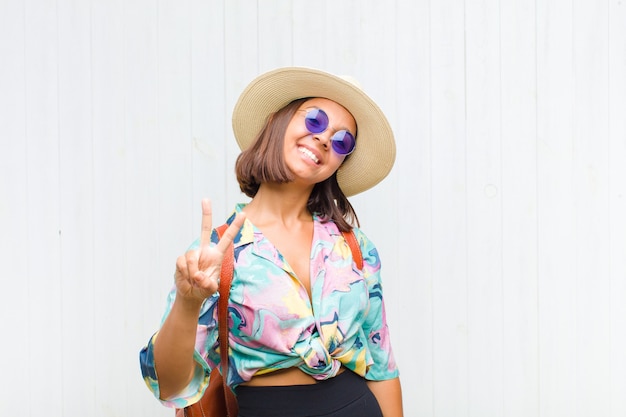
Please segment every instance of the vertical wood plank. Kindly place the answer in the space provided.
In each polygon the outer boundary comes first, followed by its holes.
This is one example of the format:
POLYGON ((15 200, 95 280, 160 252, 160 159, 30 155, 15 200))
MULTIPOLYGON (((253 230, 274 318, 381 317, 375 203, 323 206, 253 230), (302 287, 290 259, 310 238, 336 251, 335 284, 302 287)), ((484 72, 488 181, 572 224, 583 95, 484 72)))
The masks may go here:
POLYGON ((576 415, 576 382, 578 378, 576 367, 576 325, 575 321, 578 291, 577 286, 576 250, 574 243, 579 237, 576 228, 576 214, 573 151, 573 110, 572 105, 574 98, 572 27, 572 4, 567 1, 556 1, 537 4, 537 21, 538 146, 537 155, 538 204, 539 356, 539 383, 541 388, 540 415, 576 415))
POLYGON ((227 214, 222 200, 226 192, 225 175, 232 175, 232 168, 226 165, 226 155, 227 143, 232 140, 230 117, 225 105, 225 90, 223 82, 225 76, 224 11, 224 2, 214 0, 210 1, 194 0, 191 6, 192 29, 191 37, 191 127, 193 142, 193 174, 192 178, 193 188, 192 208, 193 234, 198 235, 200 227, 200 200, 208 196, 213 202, 214 224, 223 221, 227 214))
MULTIPOLYGON (((57 12, 55 3, 42 8, 39 4, 28 3, 25 8, 28 25, 26 39, 26 121, 28 202, 24 209, 28 217, 28 252, 34 244, 41 248, 36 262, 29 262, 29 281, 34 284, 30 292, 28 305, 29 311, 28 325, 37 330, 32 334, 30 358, 41 355, 37 340, 49 340, 45 354, 57 360, 44 363, 32 363, 32 373, 41 373, 62 376, 64 372, 62 335, 65 325, 62 310, 64 283, 61 268, 61 256, 60 162, 59 149, 60 139, 58 70, 60 60, 57 33, 57 12), (41 325, 43 319, 47 324, 41 325)), ((44 392, 33 392, 29 405, 32 412, 62 412, 64 384, 57 383, 44 392)))
POLYGON ((126 271, 129 250, 125 239, 126 197, 128 184, 133 184, 126 176, 127 154, 126 150, 125 123, 126 118, 125 97, 126 84, 124 74, 125 69, 124 4, 121 0, 103 3, 94 1, 91 12, 91 73, 93 144, 93 247, 94 325, 96 330, 91 350, 94 358, 93 371, 97 376, 97 382, 94 388, 95 402, 94 415, 127 415, 128 405, 137 393, 140 380, 132 370, 137 368, 137 345, 130 344, 126 334, 128 318, 134 316, 137 312, 125 308, 121 294, 127 280, 126 271), (114 360, 102 360, 102 358, 117 358, 114 360))
POLYGON ((232 111, 239 96, 250 81, 260 74, 260 59, 259 55, 264 52, 258 50, 259 33, 258 22, 258 4, 245 0, 233 0, 224 2, 225 28, 225 77, 224 81, 225 89, 225 100, 226 118, 228 139, 226 143, 226 193, 220 199, 224 212, 229 213, 233 210, 235 204, 249 200, 239 190, 239 186, 233 173, 235 161, 240 152, 232 131, 232 111))
POLYGON ((466 168, 464 32, 465 28, 464 7, 454 0, 430 3, 431 39, 430 49, 431 75, 431 106, 432 222, 433 313, 433 340, 434 414, 444 416, 467 416, 469 403, 468 393, 467 248, 467 199, 466 168))
POLYGON ((158 49, 157 53, 158 83, 157 99, 159 160, 158 211, 162 236, 159 240, 159 257, 157 261, 160 271, 166 271, 170 280, 174 270, 176 257, 181 254, 198 233, 192 226, 198 216, 197 203, 193 204, 190 198, 192 187, 192 152, 193 146, 191 130, 191 50, 191 13, 190 0, 175 3, 162 0, 157 2, 157 29, 158 49))
POLYGON ((264 72, 278 67, 293 65, 293 12, 294 2, 275 2, 271 0, 257 0, 258 8, 258 49, 263 52, 259 56, 259 71, 264 72))
MULTIPOLYGON (((408 416, 434 416, 433 392, 433 302, 431 210, 431 146, 432 138, 431 133, 430 80, 431 76, 430 53, 430 2, 398 2, 396 6, 395 24, 396 28, 395 51, 397 84, 394 89, 396 98, 394 130, 397 147, 397 159, 394 169, 397 180, 397 191, 392 200, 397 207, 396 235, 397 255, 397 272, 393 275, 386 275, 386 282, 394 281, 401 289, 389 303, 398 306, 403 313, 390 321, 395 352, 399 363, 404 395, 404 413, 408 416), (401 326, 409 326, 414 342, 406 342, 401 326)), ((390 222, 375 220, 388 228, 390 222)), ((388 229, 385 235, 393 235, 388 229)))
MULTIPOLYGON (((395 43, 397 36, 396 12, 397 4, 392 2, 388 3, 372 0, 368 0, 364 2, 356 2, 355 9, 359 9, 357 24, 355 32, 346 34, 347 39, 356 38, 356 48, 350 53, 355 54, 354 59, 356 66, 352 74, 367 87, 366 91, 383 110, 388 118, 392 126, 395 126, 395 92, 397 87, 396 68, 396 58, 398 51, 395 43), (378 71, 371 71, 372 68, 378 68, 378 71)), ((344 16, 340 16, 338 20, 333 23, 331 27, 340 26, 344 16)), ((384 182, 379 185, 384 186, 388 184, 384 182)), ((378 191, 379 187, 371 189, 378 191)))
POLYGON ((626 183, 626 168, 624 164, 626 160, 626 96, 626 15, 626 6, 621 0, 608 1, 608 127, 608 146, 609 206, 608 215, 610 228, 608 233, 609 267, 608 271, 610 292, 609 341, 610 379, 608 385, 609 405, 608 416, 615 417, 626 415, 626 398, 623 394, 626 390, 626 317, 626 256, 626 183))
POLYGON ((139 0, 125 3, 123 8, 124 36, 123 63, 124 101, 125 173, 128 183, 125 192, 125 217, 121 219, 124 229, 124 238, 128 252, 124 265, 126 278, 122 290, 122 304, 127 313, 124 337, 129 348, 129 359, 135 378, 129 380, 126 407, 126 415, 145 416, 171 415, 171 411, 161 406, 149 392, 140 376, 138 358, 139 351, 157 329, 163 312, 167 292, 173 284, 173 264, 164 270, 156 260, 160 258, 159 240, 164 234, 160 226, 163 222, 172 225, 172 221, 159 218, 159 158, 158 67, 158 3, 153 0, 139 0))
POLYGON ((608 127, 608 86, 606 76, 608 72, 608 2, 591 3, 580 1, 573 1, 573 66, 575 83, 573 117, 574 182, 576 186, 576 207, 575 224, 577 236, 575 251, 577 288, 578 294, 576 306, 576 392, 577 414, 581 416, 594 415, 609 415, 610 401, 608 386, 610 378, 610 337, 609 218, 608 127))
MULTIPOLYGON (((61 360, 62 408, 63 415, 89 415, 95 406, 95 388, 97 375, 87 370, 93 363, 93 354, 89 347, 93 347, 95 335, 94 304, 94 201, 92 95, 91 28, 91 7, 90 3, 68 0, 62 0, 57 3, 58 40, 59 138, 60 220, 62 290, 60 299, 62 319, 61 336, 63 351, 61 360)), ((47 408, 42 404, 42 412, 47 408)))
POLYGON ((503 359, 505 376, 503 380, 503 415, 511 417, 530 417, 539 415, 538 353, 537 276, 537 144, 536 12, 534 3, 524 2, 500 2, 501 102, 502 168, 502 229, 503 283, 502 303, 503 307, 503 359))
POLYGON ((312 13, 310 2, 295 1, 297 2, 291 2, 292 14, 292 46, 293 64, 296 66, 302 66, 316 68, 326 68, 327 50, 327 46, 330 42, 329 38, 334 37, 334 30, 332 36, 329 32, 328 19, 324 18, 328 14, 327 8, 336 6, 338 2, 320 1, 316 3, 312 13))
MULTIPOLYGON (((41 355, 38 340, 49 340, 44 354, 57 360, 43 363, 31 362, 29 375, 39 373, 63 376, 63 320, 61 303, 64 284, 61 273, 60 219, 59 148, 59 101, 60 95, 58 82, 60 58, 59 54, 57 9, 56 4, 47 4, 43 7, 35 2, 27 2, 25 6, 25 79, 27 166, 28 199, 24 208, 28 219, 28 253, 34 244, 42 248, 35 262, 29 262, 28 278, 34 285, 30 288, 28 307, 29 315, 27 321, 29 328, 37 330, 31 336, 29 358, 41 355), (47 325, 41 325, 42 319, 47 325)), ((32 392, 29 404, 30 412, 62 412, 64 384, 57 383, 44 392, 32 392)))
POLYGON ((499 1, 486 0, 478 2, 466 3, 465 14, 466 104, 466 141, 467 225, 468 357, 468 376, 469 416, 500 416, 503 412, 503 364, 502 245, 502 205, 501 194, 502 184, 501 133, 500 116, 501 106, 499 1))
MULTIPOLYGON (((33 294, 41 302, 39 287, 45 284, 31 277, 30 272, 34 268, 28 263, 33 249, 30 245, 30 228, 27 209, 30 196, 27 130, 27 101, 26 28, 25 3, 13 1, 0 3, 0 50, 3 56, 0 68, 0 151, 0 228, 3 232, 0 241, 0 263, 3 267, 3 292, 7 295, 0 305, 0 315, 3 319, 0 329, 3 335, 3 350, 0 360, 3 376, 0 388, 4 393, 0 406, 0 415, 18 415, 28 410, 32 395, 27 391, 16 387, 28 386, 31 377, 24 369, 32 369, 32 351, 36 350, 37 338, 30 338, 29 321, 40 320, 46 316, 32 317, 30 303, 33 294)), ((54 210, 47 213, 42 210, 42 217, 47 218, 54 210)), ((42 237, 46 239, 46 233, 42 232, 42 237)))
MULTIPOLYGON (((324 65, 315 65, 313 66, 336 74, 348 74, 358 78, 359 72, 357 65, 357 48, 360 40, 358 36, 360 24, 360 16, 364 9, 363 5, 369 4, 369 0, 362 2, 355 0, 344 0, 339 2, 331 0, 326 0, 325 7, 316 12, 311 12, 310 8, 304 12, 312 16, 314 21, 324 20, 326 29, 323 41, 318 44, 324 48, 324 65)), ((310 48, 317 43, 310 43, 316 39, 315 34, 320 32, 314 28, 312 32, 308 32, 308 43, 301 44, 303 48, 310 48)))

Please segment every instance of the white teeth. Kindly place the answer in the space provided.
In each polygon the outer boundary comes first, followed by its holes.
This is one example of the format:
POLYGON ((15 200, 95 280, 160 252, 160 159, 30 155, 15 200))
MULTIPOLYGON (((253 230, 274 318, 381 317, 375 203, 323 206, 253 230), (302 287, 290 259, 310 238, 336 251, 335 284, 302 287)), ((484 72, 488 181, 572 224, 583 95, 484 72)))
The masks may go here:
POLYGON ((307 156, 316 163, 319 163, 319 159, 309 150, 303 147, 299 147, 298 150, 303 154, 307 156))

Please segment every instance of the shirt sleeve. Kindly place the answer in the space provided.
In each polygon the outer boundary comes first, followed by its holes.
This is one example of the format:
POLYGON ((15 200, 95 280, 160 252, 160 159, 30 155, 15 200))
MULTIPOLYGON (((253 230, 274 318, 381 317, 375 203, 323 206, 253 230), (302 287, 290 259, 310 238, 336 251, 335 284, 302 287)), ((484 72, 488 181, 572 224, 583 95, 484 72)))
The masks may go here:
MULTIPOLYGON (((154 396, 164 405, 170 407, 181 408, 199 401, 208 385, 211 370, 220 362, 218 346, 217 313, 217 300, 220 294, 216 293, 215 295, 205 300, 201 309, 198 321, 194 358, 196 365, 194 376, 188 386, 175 396, 165 399, 161 399, 158 381, 158 374, 155 365, 153 351, 155 342, 158 337, 158 332, 153 335, 148 342, 141 350, 139 355, 141 372, 145 383, 154 396)), ((168 294, 165 311, 161 323, 162 324, 169 315, 176 296, 175 286, 168 294)))
POLYGON ((360 230, 355 228, 354 231, 360 246, 363 258, 363 275, 368 287, 370 305, 363 326, 364 333, 367 338, 368 347, 373 361, 366 371, 365 378, 369 380, 382 380, 393 379, 400 374, 394 356, 391 343, 389 328, 387 323, 381 276, 381 265, 379 255, 375 246, 360 230))

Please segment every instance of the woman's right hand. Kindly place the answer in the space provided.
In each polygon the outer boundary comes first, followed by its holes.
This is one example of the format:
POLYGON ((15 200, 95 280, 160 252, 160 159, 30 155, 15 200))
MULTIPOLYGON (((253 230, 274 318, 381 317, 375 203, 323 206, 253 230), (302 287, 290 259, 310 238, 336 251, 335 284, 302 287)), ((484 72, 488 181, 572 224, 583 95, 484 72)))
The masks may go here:
POLYGON ((243 213, 238 214, 217 245, 211 246, 212 222, 211 205, 209 199, 202 199, 202 225, 199 249, 189 251, 177 259, 175 276, 176 296, 174 303, 154 342, 154 356, 155 366, 158 371, 159 395, 161 399, 167 399, 181 392, 192 381, 197 365, 194 360, 194 351, 197 329, 198 313, 203 301, 218 290, 217 284, 224 256, 244 222, 245 217, 243 213))
POLYGON ((176 299, 195 304, 200 304, 218 290, 218 281, 224 256, 245 221, 245 213, 238 213, 232 223, 226 230, 217 245, 211 246, 212 222, 212 211, 210 199, 202 199, 202 215, 200 244, 198 249, 190 250, 178 258, 176 263, 175 282, 177 290, 176 299))

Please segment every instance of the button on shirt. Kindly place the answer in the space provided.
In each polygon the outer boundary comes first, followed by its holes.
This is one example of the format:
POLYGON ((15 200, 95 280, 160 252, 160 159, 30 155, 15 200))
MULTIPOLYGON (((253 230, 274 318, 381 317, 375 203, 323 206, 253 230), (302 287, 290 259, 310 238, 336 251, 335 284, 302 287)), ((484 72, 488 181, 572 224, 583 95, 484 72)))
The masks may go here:
MULTIPOLYGON (((296 367, 318 380, 334 377, 343 366, 370 380, 382 380, 396 378, 398 371, 391 347, 385 313, 380 274, 380 261, 375 245, 358 229, 354 229, 363 257, 363 268, 359 271, 353 261, 350 248, 333 221, 324 221, 314 214, 314 228, 310 262, 311 296, 274 245, 247 219, 234 242, 235 268, 229 299, 229 338, 230 354, 228 384, 233 387, 250 380, 253 376, 291 367, 296 367)), ((205 301, 201 309, 197 330, 195 357, 197 364, 195 376, 188 387, 176 397, 161 401, 166 405, 181 408, 198 401, 208 384, 211 369, 219 364, 218 317, 217 301, 219 297, 217 293, 205 301)), ((158 377, 154 366, 153 349, 158 331, 140 353, 141 370, 147 385, 159 399, 158 377)), ((163 321, 170 312, 177 291, 173 288, 168 297, 163 321)), ((235 212, 241 211, 244 205, 237 205, 235 212)), ((213 243, 218 242, 215 231, 212 238, 213 243)), ((191 247, 198 248, 198 240, 191 247)))

